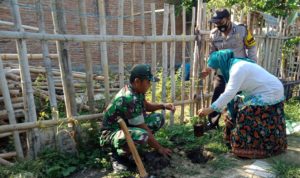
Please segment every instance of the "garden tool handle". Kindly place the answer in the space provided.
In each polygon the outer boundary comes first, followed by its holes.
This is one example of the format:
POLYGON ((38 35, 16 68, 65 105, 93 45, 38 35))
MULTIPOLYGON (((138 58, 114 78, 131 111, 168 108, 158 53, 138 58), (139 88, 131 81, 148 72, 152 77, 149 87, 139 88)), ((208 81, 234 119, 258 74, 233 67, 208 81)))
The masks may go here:
POLYGON ((124 133, 128 146, 133 157, 139 172, 140 176, 140 177, 144 178, 148 177, 148 175, 145 169, 138 152, 133 141, 126 125, 126 124, 123 119, 119 119, 118 122, 121 128, 124 133))

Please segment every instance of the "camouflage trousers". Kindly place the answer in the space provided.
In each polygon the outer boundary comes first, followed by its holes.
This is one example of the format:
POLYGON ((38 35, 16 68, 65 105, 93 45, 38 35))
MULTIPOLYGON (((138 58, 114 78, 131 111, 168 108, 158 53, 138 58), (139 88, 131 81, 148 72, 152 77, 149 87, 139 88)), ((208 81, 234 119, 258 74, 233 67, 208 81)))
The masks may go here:
MULTIPOLYGON (((100 145, 102 146, 106 146, 110 145, 117 153, 117 154, 121 156, 123 155, 127 155, 129 150, 128 150, 125 136, 122 130, 118 130, 110 132, 108 131, 103 131, 101 136, 100 139, 100 145)), ((128 127, 129 133, 130 133, 133 140, 138 149, 140 149, 142 146, 147 144, 148 137, 148 133, 146 130, 136 127, 128 127)), ((150 114, 145 116, 144 121, 145 119, 145 124, 151 129, 153 133, 157 132, 164 124, 165 120, 162 114, 158 113, 152 113, 150 114)))

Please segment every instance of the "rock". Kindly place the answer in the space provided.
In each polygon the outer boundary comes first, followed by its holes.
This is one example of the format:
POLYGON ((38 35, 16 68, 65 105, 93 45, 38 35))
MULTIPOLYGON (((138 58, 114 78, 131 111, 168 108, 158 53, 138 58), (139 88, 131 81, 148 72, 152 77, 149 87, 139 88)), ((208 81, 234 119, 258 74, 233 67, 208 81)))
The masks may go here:
POLYGON ((179 155, 184 156, 185 156, 185 152, 184 151, 180 151, 179 154, 179 155))

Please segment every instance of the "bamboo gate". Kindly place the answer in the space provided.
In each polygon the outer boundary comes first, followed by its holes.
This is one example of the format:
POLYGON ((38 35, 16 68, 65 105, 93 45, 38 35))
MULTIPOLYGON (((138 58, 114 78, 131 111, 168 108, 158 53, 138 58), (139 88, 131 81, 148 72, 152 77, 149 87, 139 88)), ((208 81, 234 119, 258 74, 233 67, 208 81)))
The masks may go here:
MULTIPOLYGON (((197 13, 195 6, 192 10, 192 15, 189 32, 187 32, 186 9, 182 9, 182 34, 176 34, 175 5, 164 4, 164 9, 157 10, 155 4, 151 2, 151 11, 145 13, 144 6, 144 0, 139 1, 141 9, 138 14, 141 19, 140 35, 136 35, 134 28, 130 29, 132 35, 124 35, 124 0, 118 0, 117 34, 107 35, 105 0, 97 0, 99 15, 98 19, 99 27, 99 34, 89 34, 86 15, 80 15, 81 35, 68 34, 65 27, 66 22, 64 16, 65 8, 62 0, 51 0, 51 9, 54 28, 54 33, 50 34, 45 31, 45 18, 43 10, 43 0, 36 0, 34 4, 38 18, 38 27, 27 26, 22 24, 18 0, 10 0, 11 15, 14 19, 14 23, 4 23, 15 27, 16 31, 0 31, 0 39, 16 40, 17 54, 0 54, 0 102, 4 103, 5 109, 0 112, 0 117, 8 117, 9 125, 0 125, 0 138, 13 135, 16 152, 0 154, 0 164, 11 165, 5 158, 16 156, 22 159, 24 155, 19 134, 25 132, 27 133, 28 149, 27 155, 34 158, 40 149, 39 129, 68 123, 70 127, 75 127, 75 121, 100 120, 104 113, 98 113, 94 100, 95 91, 104 93, 106 106, 109 103, 112 93, 123 87, 126 81, 124 55, 124 43, 131 43, 133 58, 137 52, 136 44, 140 44, 141 59, 134 59, 135 63, 146 63, 146 45, 150 44, 152 73, 156 73, 160 67, 162 71, 161 100, 156 99, 157 88, 155 82, 152 86, 151 101, 156 102, 172 102, 178 107, 180 112, 178 122, 183 124, 185 116, 192 117, 201 106, 209 106, 212 93, 212 75, 205 79, 199 79, 198 75, 205 65, 209 54, 209 35, 211 27, 208 22, 210 18, 205 4, 198 0, 197 13), (74 72, 72 68, 71 55, 67 44, 71 42, 81 42, 84 48, 85 64, 85 73, 74 72), (84 107, 90 110, 90 114, 78 116, 78 107, 75 100, 75 96, 78 86, 73 82, 76 77, 85 81, 88 98, 88 104, 84 107), (117 54, 118 58, 118 81, 112 81, 118 83, 118 88, 112 88, 109 74, 110 70, 108 48, 107 43, 112 42, 118 44, 117 54), (51 120, 38 120, 34 96, 38 92, 40 97, 49 98, 52 116, 51 120), (90 43, 99 42, 101 53, 101 65, 103 70, 100 77, 93 74, 93 64, 90 43), (47 81, 44 85, 48 91, 36 90, 31 77, 38 73, 46 74, 47 81), (34 40, 42 46, 41 54, 28 54, 26 40, 34 40), (163 13, 163 27, 161 35, 157 35, 156 21, 157 13, 163 13), (58 100, 63 100, 66 107, 66 118, 59 118, 58 111, 58 100), (19 94, 8 82, 11 78, 18 78, 23 92, 19 94), (175 61, 176 57, 180 59, 182 65, 180 81, 176 83, 176 77, 175 61), (10 72, 4 67, 8 66, 6 62, 17 58, 19 64, 14 66, 20 70, 10 72), (188 84, 184 79, 186 62, 191 62, 191 76, 188 84), (45 66, 34 68, 28 65, 28 60, 43 60, 45 66), (50 54, 48 44, 51 40, 56 42, 57 54, 50 54), (145 15, 151 16, 151 27, 145 27, 145 15), (157 48, 161 48, 162 52, 161 65, 158 65, 157 48), (171 83, 170 99, 167 98, 167 85, 169 79, 171 83), (64 96, 57 96, 55 92, 58 86, 63 90, 64 96), (96 80, 103 81, 104 87, 97 88, 94 84, 96 80), (58 60, 59 69, 52 68, 52 60, 58 60), (16 117, 25 117, 25 123, 17 123, 16 117), (152 36, 145 35, 145 28, 151 28, 152 36), (54 81, 58 77, 62 80, 60 86, 54 81), (187 116, 184 111, 187 105, 190 112, 187 116), (181 49, 181 56, 175 56, 178 49, 181 49), (37 32, 27 32, 28 28, 37 32), (16 72, 20 74, 20 77, 16 76, 16 72), (180 92, 176 97, 176 91, 180 92)), ((287 80, 287 86, 299 84, 300 66, 299 47, 295 54, 290 55, 283 69, 281 50, 284 40, 289 39, 285 34, 285 28, 279 28, 276 37, 257 33, 255 37, 257 42, 259 64, 275 75, 287 80)), ((86 7, 85 0, 78 0, 79 14, 86 14, 86 7)), ((131 6, 130 20, 133 21, 135 17, 133 6, 134 0, 130 0, 131 6)), ((176 120, 173 112, 170 116, 169 125, 173 125, 176 120)), ((250 16, 247 16, 247 23, 250 24, 250 16)), ((279 23, 285 23, 282 19, 279 23)))

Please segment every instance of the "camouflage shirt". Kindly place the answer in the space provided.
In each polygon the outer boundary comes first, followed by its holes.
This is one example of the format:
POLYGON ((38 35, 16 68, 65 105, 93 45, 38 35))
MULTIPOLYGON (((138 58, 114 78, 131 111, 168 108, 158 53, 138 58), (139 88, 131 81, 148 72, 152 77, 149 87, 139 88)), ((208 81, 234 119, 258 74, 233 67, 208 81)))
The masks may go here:
POLYGON ((145 96, 144 94, 139 94, 133 91, 132 87, 133 86, 129 85, 128 86, 124 86, 117 94, 109 105, 106 109, 104 116, 102 128, 104 130, 111 130, 113 131, 119 129, 118 119, 121 118, 126 122, 127 126, 133 126, 138 125, 144 123, 144 117, 146 113, 144 106, 145 96))

